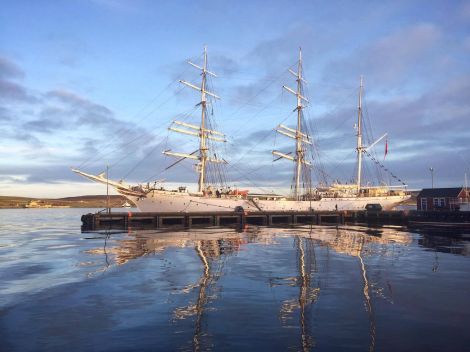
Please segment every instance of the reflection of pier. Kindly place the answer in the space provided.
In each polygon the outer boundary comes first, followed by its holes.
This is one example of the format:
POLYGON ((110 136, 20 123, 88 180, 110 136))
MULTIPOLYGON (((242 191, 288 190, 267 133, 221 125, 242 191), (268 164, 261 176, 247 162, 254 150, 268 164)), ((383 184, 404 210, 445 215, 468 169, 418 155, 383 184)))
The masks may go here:
MULTIPOLYGON (((163 252, 169 248, 179 248, 194 247, 198 241, 208 242, 216 242, 220 240, 225 247, 222 251, 237 251, 240 246, 249 240, 246 233, 238 233, 233 230, 213 229, 215 230, 205 229, 201 231, 173 231, 169 232, 163 231, 138 231, 127 234, 124 238, 117 240, 116 245, 108 244, 105 252, 101 247, 87 251, 92 254, 105 254, 114 259, 114 264, 121 265, 126 263, 131 260, 147 255, 163 252)), ((211 256, 217 256, 221 254, 221 249, 214 245, 210 250, 211 256)), ((119 233, 110 234, 106 233, 106 239, 111 239, 120 235, 119 233)))
POLYGON ((380 253, 384 255, 391 254, 390 249, 390 245, 409 245, 412 241, 411 235, 405 232, 398 232, 397 230, 390 228, 371 229, 358 227, 351 229, 344 227, 340 228, 336 227, 320 227, 316 228, 306 227, 301 228, 296 228, 274 229, 269 228, 263 229, 262 233, 274 233, 278 236, 297 236, 316 241, 319 245, 328 247, 338 253, 356 257, 360 255, 365 246, 376 246, 380 248, 380 253))
MULTIPOLYGON (((326 246, 338 253, 358 257, 362 252, 365 246, 379 246, 381 255, 386 255, 391 252, 390 245, 396 244, 401 245, 407 245, 411 243, 412 239, 408 233, 398 232, 393 229, 385 228, 375 230, 356 228, 350 230, 346 228, 326 227, 312 228, 307 226, 292 228, 259 228, 255 227, 249 228, 244 232, 238 232, 232 229, 204 229, 185 231, 138 231, 125 235, 125 237, 115 241, 114 236, 120 236, 120 234, 106 234, 105 246, 89 250, 88 253, 93 254, 105 255, 106 266, 113 265, 121 265, 139 257, 163 252, 168 248, 181 248, 190 247, 195 248, 198 242, 204 243, 204 248, 208 247, 206 255, 210 258, 215 258, 227 253, 238 251, 243 244, 252 243, 270 244, 274 242, 276 237, 294 236, 306 240, 310 247, 312 241, 316 242, 321 246, 326 246), (214 243, 210 247, 208 243, 214 243)), ((432 247, 430 239, 426 239, 425 247, 432 247)))
POLYGON ((457 255, 470 256, 470 241, 463 241, 459 239, 450 237, 439 236, 424 234, 422 236, 418 241, 419 245, 423 246, 423 247, 432 249, 437 252, 449 253, 457 255))

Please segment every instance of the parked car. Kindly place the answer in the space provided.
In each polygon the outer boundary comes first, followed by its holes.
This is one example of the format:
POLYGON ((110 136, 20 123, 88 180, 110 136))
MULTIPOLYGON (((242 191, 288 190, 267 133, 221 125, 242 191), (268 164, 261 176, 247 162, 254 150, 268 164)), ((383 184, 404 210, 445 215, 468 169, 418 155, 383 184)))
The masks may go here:
POLYGON ((374 203, 370 203, 365 206, 366 211, 371 212, 378 212, 382 211, 382 206, 379 204, 374 203))

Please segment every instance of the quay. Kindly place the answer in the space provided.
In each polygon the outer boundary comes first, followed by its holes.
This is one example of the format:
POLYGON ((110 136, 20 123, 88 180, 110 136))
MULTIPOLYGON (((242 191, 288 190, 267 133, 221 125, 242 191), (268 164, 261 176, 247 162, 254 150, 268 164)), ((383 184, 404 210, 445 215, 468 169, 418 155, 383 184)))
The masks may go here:
POLYGON ((114 212, 110 213, 102 212, 93 214, 86 214, 82 216, 82 231, 96 231, 110 229, 116 230, 141 229, 180 228, 223 226, 240 227, 246 225, 270 226, 281 225, 312 224, 320 225, 325 223, 332 224, 344 223, 344 213, 340 212, 250 212, 217 212, 171 213, 127 212, 114 212))
POLYGON ((300 212, 225 212, 173 213, 127 212, 103 212, 86 214, 82 216, 82 232, 109 230, 151 229, 205 227, 215 226, 228 227, 241 227, 245 225, 274 226, 359 224, 374 225, 398 225, 416 229, 470 229, 470 212, 446 211, 427 212, 415 211, 365 211, 300 212))

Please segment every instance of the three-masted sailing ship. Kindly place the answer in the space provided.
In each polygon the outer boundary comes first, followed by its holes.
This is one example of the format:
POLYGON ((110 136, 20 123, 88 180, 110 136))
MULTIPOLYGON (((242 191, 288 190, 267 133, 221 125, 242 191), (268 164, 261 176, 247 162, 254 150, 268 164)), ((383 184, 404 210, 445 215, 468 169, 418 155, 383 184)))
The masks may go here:
POLYGON ((303 77, 302 54, 300 49, 296 72, 288 70, 296 79, 296 90, 283 85, 285 90, 295 96, 297 104, 294 110, 297 114, 296 129, 281 124, 275 129, 279 133, 294 140, 295 146, 294 152, 285 153, 276 150, 272 152, 275 157, 292 161, 295 166, 291 197, 271 195, 250 195, 248 191, 240 191, 229 187, 215 188, 208 180, 208 172, 212 165, 224 166, 227 162, 211 150, 212 142, 226 142, 225 135, 213 129, 208 120, 208 99, 221 99, 208 89, 208 76, 218 77, 208 69, 206 48, 204 48, 203 63, 199 65, 188 61, 189 64, 201 72, 201 86, 180 80, 181 83, 199 92, 201 117, 199 126, 182 121, 174 121, 169 130, 194 137, 199 140, 199 148, 190 154, 165 149, 164 154, 178 159, 174 164, 186 159, 195 160, 198 177, 198 187, 196 192, 188 191, 186 187, 179 187, 176 191, 149 185, 129 185, 122 181, 109 180, 105 173, 97 175, 89 174, 77 169, 72 171, 93 181, 109 185, 133 202, 141 211, 152 212, 222 212, 245 211, 255 212, 270 211, 304 211, 363 210, 369 204, 380 204, 383 209, 390 209, 410 197, 404 189, 393 189, 388 186, 364 187, 361 183, 362 157, 377 141, 367 147, 362 144, 362 78, 359 96, 357 135, 357 184, 334 184, 328 187, 314 189, 311 185, 311 171, 312 164, 307 158, 307 146, 312 144, 312 137, 303 131, 303 110, 308 100, 304 95, 303 85, 305 81, 303 77))

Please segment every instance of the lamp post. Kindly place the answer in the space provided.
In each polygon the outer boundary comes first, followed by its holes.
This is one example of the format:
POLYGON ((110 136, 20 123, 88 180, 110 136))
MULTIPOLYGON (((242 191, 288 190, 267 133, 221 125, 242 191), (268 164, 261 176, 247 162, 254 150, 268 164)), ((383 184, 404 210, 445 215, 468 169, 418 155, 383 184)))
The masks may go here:
POLYGON ((432 188, 434 188, 434 168, 432 167, 430 167, 429 170, 431 172, 432 188))

